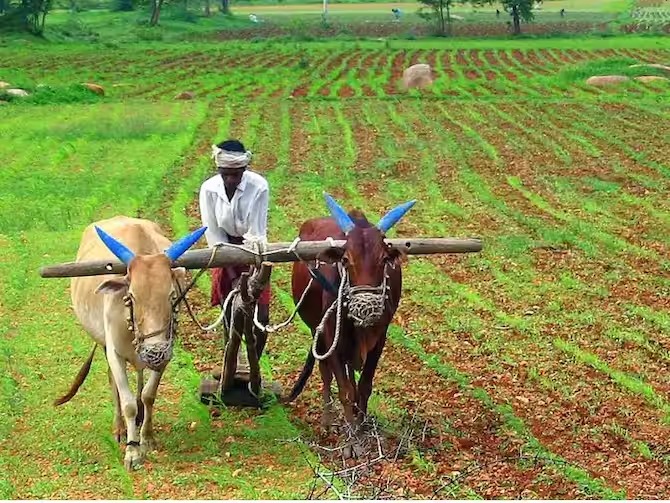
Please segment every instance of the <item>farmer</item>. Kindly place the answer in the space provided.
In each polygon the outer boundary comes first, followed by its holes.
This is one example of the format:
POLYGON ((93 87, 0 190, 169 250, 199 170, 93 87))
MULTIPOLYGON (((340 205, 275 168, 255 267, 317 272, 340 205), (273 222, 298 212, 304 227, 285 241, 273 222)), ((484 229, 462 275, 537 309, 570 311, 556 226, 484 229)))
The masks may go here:
MULTIPOLYGON (((239 140, 228 140, 212 146, 212 157, 218 173, 204 182, 200 188, 199 204, 202 223, 207 229, 205 236, 208 246, 212 247, 220 243, 243 244, 243 236, 267 239, 267 223, 269 192, 269 187, 265 178, 249 169, 251 154, 239 140)), ((212 269, 211 306, 222 306, 232 288, 233 282, 249 269, 249 265, 235 265, 212 269)), ((258 320, 263 325, 269 325, 270 286, 261 293, 258 304, 258 320)), ((254 326, 257 353, 260 359, 268 335, 254 326)), ((240 362, 240 353, 238 353, 238 365, 240 362)))

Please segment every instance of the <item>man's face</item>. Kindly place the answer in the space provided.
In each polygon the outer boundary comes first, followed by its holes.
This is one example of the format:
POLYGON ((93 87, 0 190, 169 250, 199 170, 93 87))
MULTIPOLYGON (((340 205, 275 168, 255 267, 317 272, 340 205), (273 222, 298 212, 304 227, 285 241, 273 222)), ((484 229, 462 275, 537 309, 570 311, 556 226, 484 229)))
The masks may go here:
POLYGON ((235 189, 240 183, 242 179, 243 174, 246 168, 218 168, 218 172, 222 177, 225 187, 230 190, 235 189))

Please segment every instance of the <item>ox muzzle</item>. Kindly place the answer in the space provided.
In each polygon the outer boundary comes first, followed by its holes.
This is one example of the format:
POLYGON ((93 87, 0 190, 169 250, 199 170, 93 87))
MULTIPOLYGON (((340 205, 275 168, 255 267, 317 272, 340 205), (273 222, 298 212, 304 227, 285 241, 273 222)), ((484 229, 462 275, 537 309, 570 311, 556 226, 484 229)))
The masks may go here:
POLYGON ((385 312, 390 286, 388 283, 389 276, 388 267, 392 267, 388 262, 385 266, 383 279, 381 285, 374 287, 365 285, 363 286, 350 286, 350 279, 348 274, 343 267, 341 272, 345 285, 344 289, 346 297, 347 317, 351 319, 354 325, 359 328, 366 328, 374 326, 381 322, 385 312))

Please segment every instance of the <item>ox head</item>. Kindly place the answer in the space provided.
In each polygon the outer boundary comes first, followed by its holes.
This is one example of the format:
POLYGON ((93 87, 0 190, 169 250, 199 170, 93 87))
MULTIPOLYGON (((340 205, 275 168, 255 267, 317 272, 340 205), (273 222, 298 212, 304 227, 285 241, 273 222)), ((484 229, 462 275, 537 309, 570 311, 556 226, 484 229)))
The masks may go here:
POLYGON ((346 237, 346 242, 344 248, 340 250, 333 250, 328 253, 329 258, 340 261, 347 270, 351 286, 378 286, 383 282, 385 267, 389 264, 393 265, 400 257, 400 252, 388 246, 385 240, 385 235, 415 204, 416 200, 409 201, 392 209, 381 218, 376 226, 369 223, 361 212, 353 212, 349 214, 329 195, 324 193, 325 200, 333 218, 346 237))
POLYGON ((138 350, 140 358, 151 368, 157 370, 169 361, 175 326, 176 301, 179 295, 178 284, 182 289, 185 282, 185 268, 172 268, 172 262, 176 260, 192 246, 204 234, 206 227, 201 228, 176 241, 162 253, 137 255, 117 240, 96 226, 95 230, 102 241, 117 258, 127 265, 127 274, 122 278, 112 278, 101 283, 96 289, 96 293, 122 295, 130 312, 128 324, 139 344, 138 350))

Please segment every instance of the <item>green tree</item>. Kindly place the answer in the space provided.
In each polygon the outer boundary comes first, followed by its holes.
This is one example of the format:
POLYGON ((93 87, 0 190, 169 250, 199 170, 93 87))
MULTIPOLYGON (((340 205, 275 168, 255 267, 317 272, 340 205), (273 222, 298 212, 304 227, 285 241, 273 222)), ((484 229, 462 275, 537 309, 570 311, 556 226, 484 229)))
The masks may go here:
POLYGON ((164 0, 150 0, 151 13, 150 22, 149 21, 150 26, 155 26, 158 24, 161 12, 164 2, 164 0))
POLYGON ((419 11, 418 15, 424 19, 431 21, 436 21, 438 34, 442 36, 451 36, 451 21, 452 21, 450 12, 455 0, 418 0, 423 6, 419 11), (430 12, 424 12, 424 9, 428 9, 430 12))
MULTIPOLYGON (((521 20, 528 22, 532 20, 534 16, 533 11, 533 6, 536 0, 499 0, 505 11, 511 15, 512 19, 514 36, 521 34, 521 20)), ((469 0, 474 5, 479 5, 499 3, 493 0, 469 0)))
POLYGON ((35 35, 42 35, 44 31, 46 17, 51 7, 51 0, 4 0, 2 3, 2 17, 0 17, 0 29, 9 30, 25 30, 35 35))

